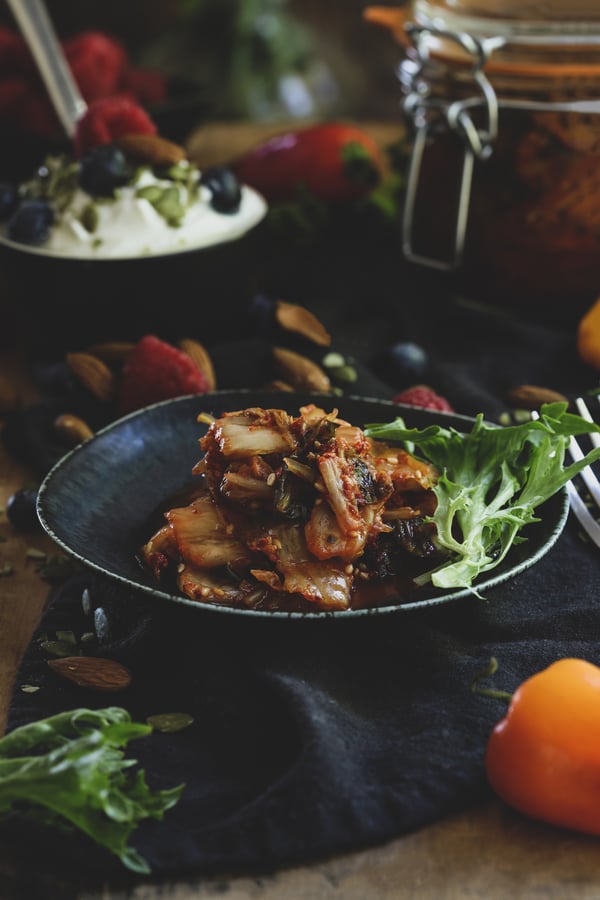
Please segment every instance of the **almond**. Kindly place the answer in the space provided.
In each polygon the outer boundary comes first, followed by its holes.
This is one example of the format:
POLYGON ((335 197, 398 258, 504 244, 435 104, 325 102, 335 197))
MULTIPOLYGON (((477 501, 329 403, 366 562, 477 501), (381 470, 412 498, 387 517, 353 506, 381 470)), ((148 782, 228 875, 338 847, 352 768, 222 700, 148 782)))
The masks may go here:
POLYGON ((0 415, 11 413, 17 408, 19 401, 18 393, 16 387, 7 376, 0 374, 0 415))
POLYGON ((273 356, 278 373, 282 380, 288 382, 297 390, 304 390, 326 392, 331 392, 331 383, 329 378, 322 368, 307 357, 285 348, 273 347, 273 356))
POLYGON ((71 656, 48 660, 48 665, 55 673, 79 686, 101 691, 117 691, 125 689, 131 684, 132 678, 131 672, 123 665, 113 660, 101 657, 71 656))
POLYGON ((288 392, 294 392, 294 387, 287 382, 280 379, 274 379, 264 384, 262 389, 267 391, 288 392))
POLYGON ((564 402, 568 402, 568 398, 562 394, 550 389, 544 387, 533 385, 525 384, 512 389, 507 396, 507 400, 510 405, 516 408, 532 410, 537 410, 543 403, 564 402))
POLYGON ((276 320, 282 328, 301 335, 319 346, 329 346, 332 338, 323 325, 312 312, 302 306, 280 300, 276 302, 275 315, 276 320))
POLYGON ((83 420, 77 416, 70 414, 60 414, 54 421, 53 426, 55 431, 58 436, 71 446, 75 446, 93 436, 93 432, 89 425, 83 420))
POLYGON ((119 137, 115 142, 127 157, 133 161, 150 164, 152 166, 168 166, 173 165, 187 158, 185 149, 179 145, 155 134, 130 134, 119 137))
POLYGON ((216 389, 216 377, 213 364, 210 355, 203 345, 194 339, 184 338, 179 343, 180 349, 187 354, 207 380, 209 391, 216 389))
POLYGON ((120 341, 108 341, 99 344, 95 344, 87 348, 86 352, 107 362, 122 362, 136 345, 132 342, 120 341))
POLYGON ((104 361, 89 353, 83 352, 67 353, 66 359, 68 366, 80 383, 101 401, 108 402, 113 398, 116 388, 116 380, 114 374, 104 361))

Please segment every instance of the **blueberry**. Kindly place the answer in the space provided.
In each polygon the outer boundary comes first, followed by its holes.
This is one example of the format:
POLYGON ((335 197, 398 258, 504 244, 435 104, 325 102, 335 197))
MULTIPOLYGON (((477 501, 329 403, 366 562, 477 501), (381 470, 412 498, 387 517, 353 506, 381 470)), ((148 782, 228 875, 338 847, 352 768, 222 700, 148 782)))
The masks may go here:
POLYGON ((381 374, 396 386, 400 387, 423 378, 428 368, 429 362, 426 351, 418 344, 411 342, 398 342, 388 347, 378 365, 381 374))
POLYGON ((228 168, 215 166, 206 169, 202 174, 200 180, 201 185, 207 188, 211 194, 210 204, 214 210, 220 213, 234 213, 239 209, 241 201, 241 186, 235 174, 228 168))
POLYGON ((67 363, 66 360, 56 360, 48 361, 40 360, 32 363, 31 366, 32 375, 36 384, 47 394, 54 396, 75 393, 79 385, 67 363))
POLYGON ((266 295, 261 293, 256 293, 251 299, 249 305, 249 315, 253 326, 258 333, 267 336, 275 329, 275 316, 276 304, 274 300, 266 295))
POLYGON ((22 243, 33 245, 41 245, 48 239, 51 228, 54 222, 54 211, 52 207, 47 201, 34 199, 25 199, 19 205, 8 221, 7 226, 7 236, 12 240, 22 243))
POLYGON ((95 147, 91 150, 81 159, 79 177, 79 182, 82 189, 93 196, 112 196, 115 189, 128 183, 132 177, 132 170, 123 152, 113 144, 103 144, 95 147))
POLYGON ((14 212, 18 204, 19 197, 17 187, 13 184, 6 182, 0 182, 0 221, 6 221, 14 212))
POLYGON ((39 521, 36 509, 37 493, 37 489, 29 489, 23 488, 14 492, 9 498, 6 505, 6 515, 11 525, 16 529, 20 531, 33 531, 39 527, 39 521))

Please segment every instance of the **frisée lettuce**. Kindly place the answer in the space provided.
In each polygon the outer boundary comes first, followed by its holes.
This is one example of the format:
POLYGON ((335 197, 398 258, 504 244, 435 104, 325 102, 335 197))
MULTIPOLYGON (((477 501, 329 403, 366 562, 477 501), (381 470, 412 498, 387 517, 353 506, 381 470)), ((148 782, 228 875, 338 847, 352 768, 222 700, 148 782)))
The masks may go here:
POLYGON ((600 448, 593 449, 580 461, 565 466, 565 456, 571 437, 600 431, 600 426, 569 412, 566 402, 543 404, 537 419, 502 428, 485 422, 482 414, 477 416, 470 432, 464 434, 452 427, 433 425, 423 429, 407 428, 400 416, 392 422, 366 425, 365 435, 377 440, 401 442, 409 452, 432 463, 440 474, 434 490, 438 506, 430 519, 436 525, 437 545, 448 552, 448 560, 429 574, 432 583, 439 588, 469 588, 477 577, 498 565, 505 557, 513 543, 524 539, 519 533, 525 525, 537 521, 535 510, 558 491, 586 465, 600 458, 600 448))

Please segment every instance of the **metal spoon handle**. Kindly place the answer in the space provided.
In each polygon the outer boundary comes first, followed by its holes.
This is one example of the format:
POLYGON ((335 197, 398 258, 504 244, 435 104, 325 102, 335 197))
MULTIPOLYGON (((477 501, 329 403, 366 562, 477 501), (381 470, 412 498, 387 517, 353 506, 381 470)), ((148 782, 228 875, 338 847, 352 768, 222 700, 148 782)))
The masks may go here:
POLYGON ((66 133, 70 138, 74 135, 77 122, 88 106, 81 94, 66 60, 45 6, 42 0, 8 0, 9 5, 24 37, 33 55, 56 112, 66 133))

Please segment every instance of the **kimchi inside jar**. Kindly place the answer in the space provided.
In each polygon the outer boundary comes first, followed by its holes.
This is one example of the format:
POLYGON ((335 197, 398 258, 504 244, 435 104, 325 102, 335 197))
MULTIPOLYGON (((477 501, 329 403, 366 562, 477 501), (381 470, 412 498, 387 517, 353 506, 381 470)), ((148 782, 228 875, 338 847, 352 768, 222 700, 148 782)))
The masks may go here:
POLYGON ((412 143, 403 228, 404 252, 409 261, 455 271, 479 294, 508 304, 545 306, 574 315, 600 294, 600 3, 551 0, 545 3, 487 1, 416 2, 401 10, 371 7, 366 18, 390 27, 405 49, 399 68, 407 130, 412 143))

